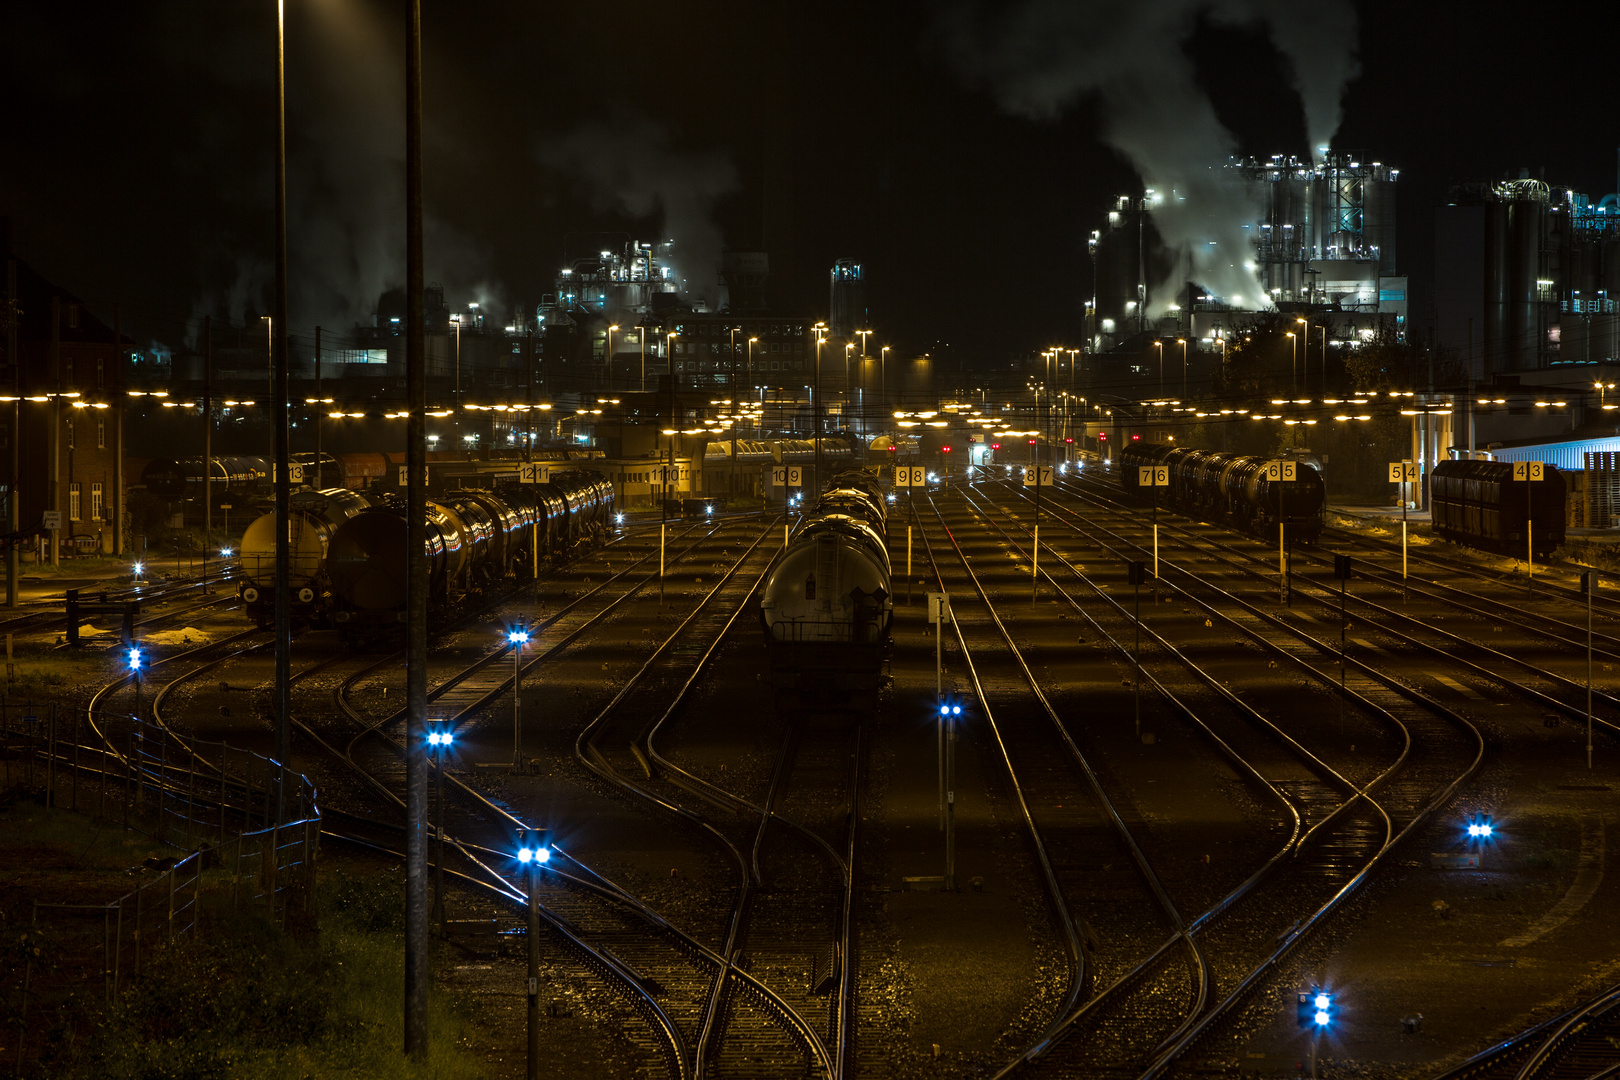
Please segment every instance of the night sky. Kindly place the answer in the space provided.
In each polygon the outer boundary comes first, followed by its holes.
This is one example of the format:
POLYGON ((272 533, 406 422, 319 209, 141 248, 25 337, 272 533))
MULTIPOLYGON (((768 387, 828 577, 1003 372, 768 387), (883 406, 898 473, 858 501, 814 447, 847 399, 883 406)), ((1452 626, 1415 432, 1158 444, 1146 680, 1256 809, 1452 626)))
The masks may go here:
MULTIPOLYGON (((1117 196, 1142 184, 1121 146, 1143 141, 1172 156, 1223 144, 1251 154, 1307 153, 1306 112, 1291 73, 1352 71, 1335 144, 1400 167, 1400 263, 1412 278, 1414 331, 1430 322, 1432 210, 1455 180, 1530 173, 1598 196, 1615 190, 1620 129, 1611 52, 1620 20, 1614 4, 1549 8, 1384 2, 1289 4, 1268 0, 1105 2, 769 4, 712 0, 604 5, 424 4, 428 280, 444 282, 451 301, 531 308, 568 254, 594 251, 598 232, 671 237, 700 265, 723 247, 771 250, 781 307, 824 317, 827 266, 842 255, 866 262, 872 323, 903 351, 949 342, 954 358, 976 366, 1079 337, 1091 272, 1084 241, 1117 196), (1272 42, 1292 40, 1292 60, 1272 42)), ((0 213, 13 217, 19 254, 105 313, 116 300, 138 335, 178 345, 197 315, 255 316, 269 307, 275 4, 159 1, 149 3, 5 4, 0 213)), ((402 99, 403 4, 366 0, 287 0, 290 227, 293 330, 368 323, 380 290, 403 280, 402 99)))

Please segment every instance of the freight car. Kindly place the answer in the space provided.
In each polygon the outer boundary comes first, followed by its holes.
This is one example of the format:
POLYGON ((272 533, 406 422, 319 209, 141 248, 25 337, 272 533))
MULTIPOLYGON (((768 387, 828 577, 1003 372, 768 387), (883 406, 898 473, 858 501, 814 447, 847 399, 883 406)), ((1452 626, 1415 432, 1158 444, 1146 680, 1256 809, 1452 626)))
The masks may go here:
POLYGON ((805 514, 792 540, 774 561, 763 584, 760 614, 778 706, 790 711, 870 711, 874 706, 888 656, 893 614, 891 568, 883 533, 884 502, 868 478, 844 476, 805 514))
MULTIPOLYGON (((289 596, 295 617, 306 620, 329 603, 330 585, 326 570, 326 560, 332 536, 341 525, 372 505, 365 496, 340 488, 317 491, 309 490, 294 492, 290 500, 289 549, 289 596)), ((273 512, 260 515, 245 529, 238 553, 238 565, 244 578, 237 591, 251 617, 264 626, 274 610, 276 555, 276 516, 273 512)))
MULTIPOLYGON (((526 577, 540 558, 552 563, 567 560, 580 546, 602 539, 611 525, 613 487, 596 472, 569 472, 543 485, 505 485, 495 491, 465 490, 427 503, 425 547, 429 563, 429 608, 437 614, 511 576, 526 577)), ((330 540, 325 568, 330 585, 330 617, 348 640, 362 642, 402 625, 405 617, 407 526, 402 499, 391 496, 380 505, 364 510, 340 525, 330 540)))
POLYGON ((1430 499, 1434 532, 1443 538, 1473 548, 1522 557, 1533 550, 1535 557, 1546 558, 1565 541, 1566 479, 1554 465, 1543 465, 1542 480, 1514 480, 1514 463, 1476 460, 1455 460, 1438 463, 1431 474, 1430 499))
POLYGON ((1154 498, 1189 515, 1215 520, 1270 540, 1275 539, 1279 522, 1287 521, 1289 538, 1312 544, 1320 537, 1325 503, 1325 487, 1320 473, 1308 460, 1296 461, 1296 478, 1292 481, 1272 481, 1265 476, 1268 459, 1152 443, 1133 445, 1121 454, 1121 483, 1126 492, 1154 498), (1166 466, 1169 471, 1169 487, 1139 488, 1139 466, 1166 466))

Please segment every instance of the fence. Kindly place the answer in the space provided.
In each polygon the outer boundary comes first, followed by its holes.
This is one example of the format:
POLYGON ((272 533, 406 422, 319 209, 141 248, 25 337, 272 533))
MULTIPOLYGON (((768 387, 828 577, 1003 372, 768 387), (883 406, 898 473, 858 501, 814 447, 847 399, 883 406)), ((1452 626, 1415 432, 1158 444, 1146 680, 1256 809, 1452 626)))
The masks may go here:
POLYGON ((82 812, 154 838, 190 854, 157 861, 152 877, 134 890, 105 903, 33 903, 27 937, 49 963, 36 965, 33 947, 25 947, 20 995, 17 1075, 30 1047, 38 1057, 48 1033, 29 1029, 28 1011, 61 1003, 99 978, 107 1004, 149 962, 162 944, 206 930, 210 921, 200 918, 204 886, 222 909, 234 913, 257 912, 285 930, 315 928, 315 879, 320 821, 314 788, 305 777, 265 757, 220 743, 181 739, 163 725, 121 714, 88 715, 73 707, 0 700, 0 754, 5 790, 16 784, 43 793, 45 804, 82 812))

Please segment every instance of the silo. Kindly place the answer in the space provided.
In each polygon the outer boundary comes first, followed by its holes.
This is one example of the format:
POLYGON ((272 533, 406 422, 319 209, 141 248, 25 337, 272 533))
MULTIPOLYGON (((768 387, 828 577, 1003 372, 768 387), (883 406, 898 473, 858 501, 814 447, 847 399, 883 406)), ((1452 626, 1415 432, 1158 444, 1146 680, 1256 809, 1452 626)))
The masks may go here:
POLYGON ((1620 316, 1610 313, 1601 313, 1590 316, 1590 359, 1594 362, 1620 362, 1620 316))
POLYGON ((1363 239, 1365 245, 1376 248, 1379 275, 1388 276, 1396 273, 1396 188, 1393 171, 1376 166, 1373 175, 1363 184, 1364 206, 1363 239))
POLYGON ((1486 372, 1530 370, 1538 367, 1541 338, 1537 284, 1548 194, 1546 185, 1537 181, 1523 180, 1496 184, 1486 217, 1486 271, 1485 356, 1486 372))
POLYGON ((1590 351, 1591 338, 1589 317, 1567 311, 1562 314, 1560 321, 1560 342, 1559 355, 1562 362, 1569 363, 1584 363, 1601 358, 1590 351))

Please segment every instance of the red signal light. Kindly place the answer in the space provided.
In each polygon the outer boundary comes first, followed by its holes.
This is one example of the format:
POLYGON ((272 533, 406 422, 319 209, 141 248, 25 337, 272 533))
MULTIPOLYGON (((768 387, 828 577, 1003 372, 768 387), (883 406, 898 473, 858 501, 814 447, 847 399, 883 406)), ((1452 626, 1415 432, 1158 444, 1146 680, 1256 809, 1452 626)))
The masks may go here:
POLYGON ((1107 437, 1106 432, 1099 432, 1098 437, 1099 441, 1106 441, 1107 437))
POLYGON ((888 452, 896 452, 896 447, 892 445, 886 448, 888 452))
POLYGON ((1140 435, 1133 433, 1131 437, 1132 441, 1136 441, 1140 439, 1140 435))
POLYGON ((942 446, 942 452, 946 453, 950 452, 952 448, 948 446, 942 446))
POLYGON ((1031 445, 1035 445, 1038 441, 1035 439, 1028 439, 1027 442, 1031 445))
POLYGON ((1071 444, 1074 442, 1073 438, 1065 438, 1065 442, 1071 444))
POLYGON ((1001 444, 997 443, 992 443, 992 450, 998 450, 1001 448, 1001 444))

